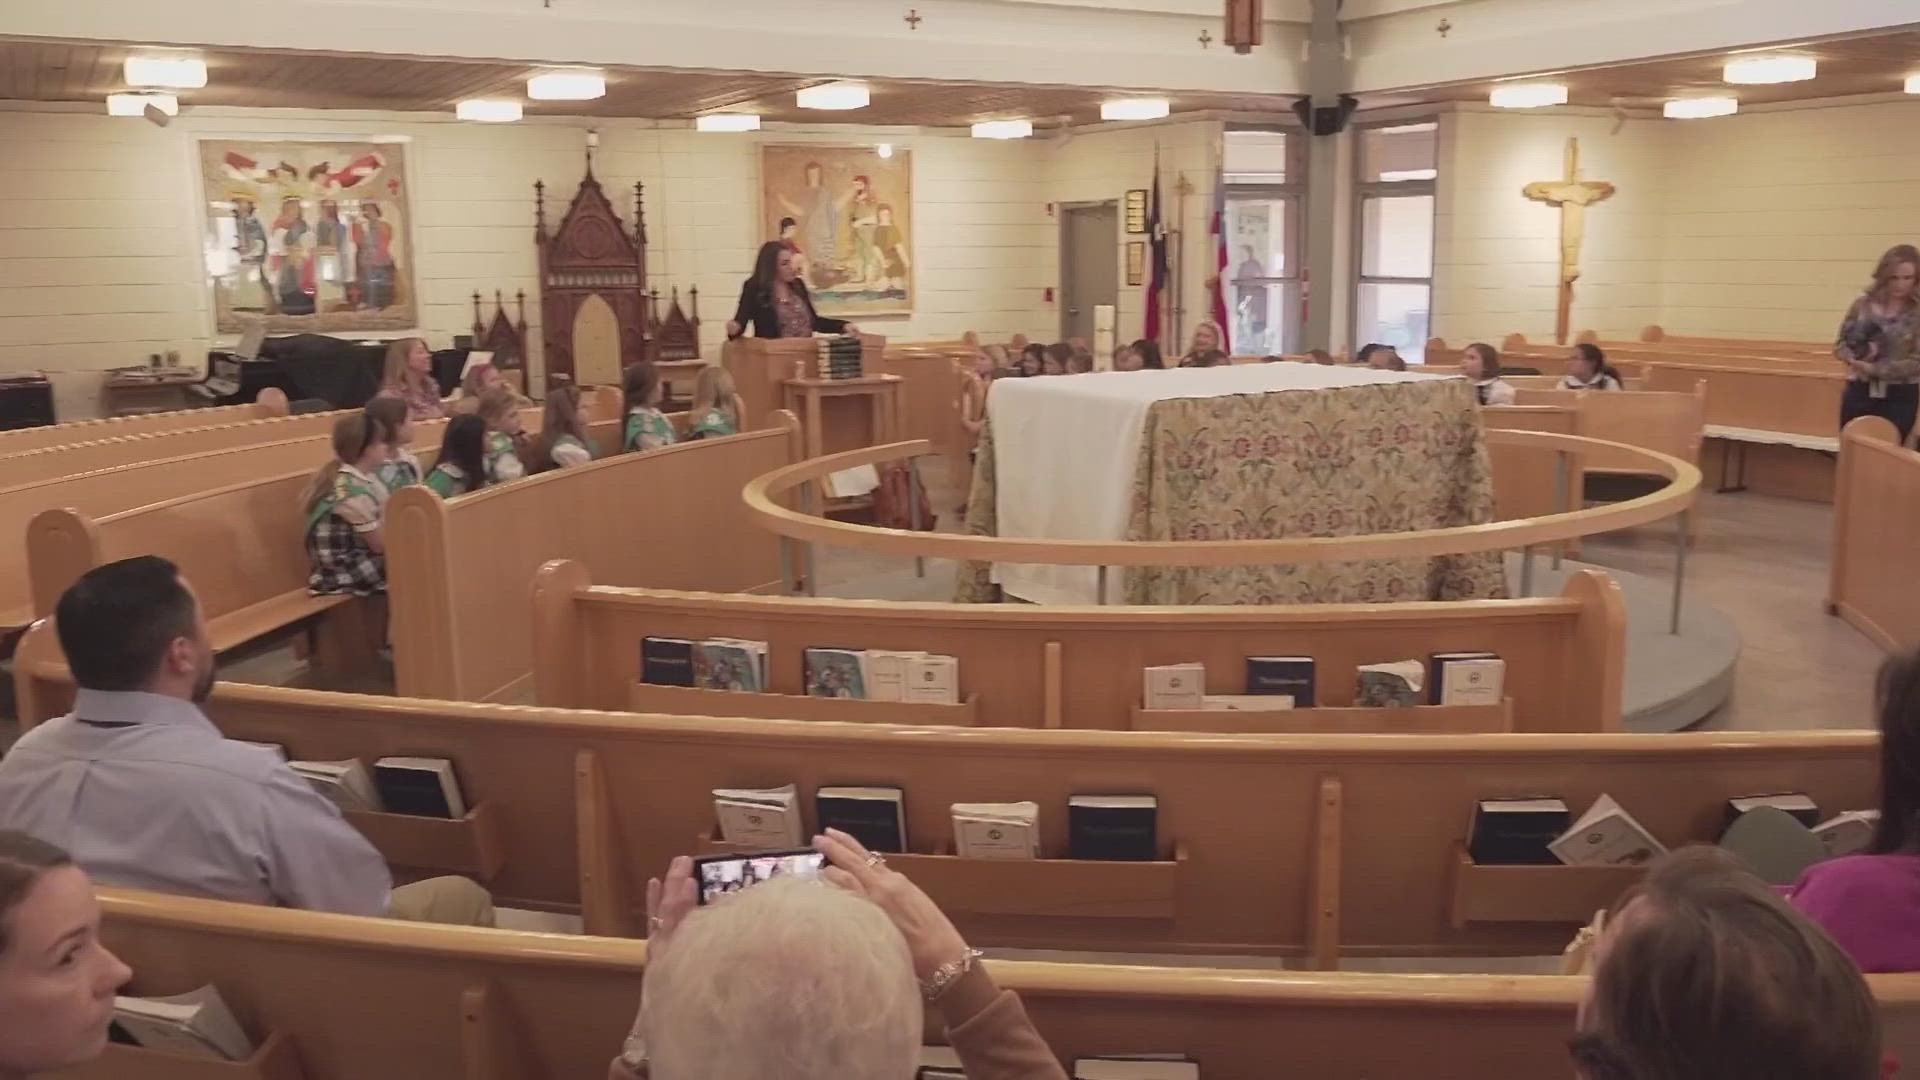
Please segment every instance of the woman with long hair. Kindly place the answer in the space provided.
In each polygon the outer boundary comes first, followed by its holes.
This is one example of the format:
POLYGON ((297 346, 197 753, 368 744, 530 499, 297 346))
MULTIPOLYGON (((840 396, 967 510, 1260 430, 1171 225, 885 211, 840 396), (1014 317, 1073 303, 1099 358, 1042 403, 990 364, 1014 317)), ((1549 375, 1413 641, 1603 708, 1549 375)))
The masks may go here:
POLYGON ((1920 249, 1907 243, 1890 248, 1880 259, 1867 290, 1850 306, 1837 334, 1834 356, 1846 365, 1849 377, 1842 399, 1841 427, 1857 417, 1868 415, 1881 416, 1894 424, 1903 442, 1910 436, 1920 409, 1920 291, 1916 287, 1916 275, 1920 275, 1920 249))
POLYGON ((1498 351, 1486 343, 1473 343, 1466 347, 1462 354, 1461 369, 1463 374, 1473 381, 1478 404, 1503 406, 1514 404, 1517 396, 1515 388, 1502 378, 1498 351))
POLYGON ((393 340, 387 348, 379 396, 397 397, 406 403, 409 418, 415 420, 439 419, 447 414, 432 372, 432 354, 423 339, 411 337, 393 340))
POLYGON ((1229 359, 1224 347, 1225 338, 1218 325, 1209 320, 1203 320, 1195 327, 1188 350, 1178 363, 1178 367, 1209 367, 1227 364, 1229 359))
POLYGON ((626 451, 644 451, 672 445, 676 440, 676 432, 665 414, 658 408, 661 384, 658 371, 651 361, 643 359, 625 367, 623 374, 623 446, 626 451))
POLYGON ((570 384, 556 387, 549 394, 545 403, 543 425, 534 454, 536 472, 589 464, 593 459, 586 410, 578 387, 570 384))
POLYGON ((350 594, 366 596, 386 591, 380 483, 372 474, 389 457, 389 447, 378 439, 376 427, 363 412, 337 419, 332 432, 333 459, 320 467, 307 484, 301 502, 306 517, 305 542, 310 564, 309 591, 316 594, 350 594))
POLYGON ((100 935, 101 914, 90 880, 65 851, 22 832, 0 830, 0 1080, 24 1080, 29 1076, 83 1064, 98 1058, 108 1041, 116 991, 127 983, 132 971, 103 945, 100 935))
POLYGON ((1019 377, 1036 377, 1044 373, 1047 351, 1046 345, 1034 342, 1022 347, 1019 358, 1016 363, 1014 374, 1019 377))
POLYGON ((1608 363, 1605 353, 1599 346, 1592 343, 1583 342, 1576 345, 1568 360, 1567 374, 1561 384, 1561 389, 1582 390, 1618 391, 1623 389, 1623 383, 1618 374, 1608 363))
POLYGON ((1162 370, 1165 366, 1162 351, 1157 342, 1142 338, 1133 342, 1132 347, 1140 356, 1142 370, 1162 370))
POLYGON ((760 246, 752 276, 744 283, 735 315, 726 328, 729 339, 741 337, 749 328, 760 338, 810 337, 815 333, 841 334, 858 332, 851 323, 821 316, 816 312, 791 247, 775 239, 760 246))
POLYGON ((733 435, 740 431, 743 403, 737 393, 732 375, 719 365, 709 365, 701 369, 696 381, 689 413, 689 440, 733 435))
POLYGON ((404 402, 394 397, 376 397, 368 402, 363 411, 375 430, 375 436, 389 448, 389 457, 375 470, 375 478, 380 481, 384 492, 382 499, 403 487, 422 482, 423 474, 418 458, 410 448, 413 436, 413 427, 404 402))
POLYGON ((425 484, 444 499, 477 490, 486 485, 486 453, 487 423, 475 412, 458 415, 450 419, 444 431, 442 444, 436 465, 426 477, 425 484))

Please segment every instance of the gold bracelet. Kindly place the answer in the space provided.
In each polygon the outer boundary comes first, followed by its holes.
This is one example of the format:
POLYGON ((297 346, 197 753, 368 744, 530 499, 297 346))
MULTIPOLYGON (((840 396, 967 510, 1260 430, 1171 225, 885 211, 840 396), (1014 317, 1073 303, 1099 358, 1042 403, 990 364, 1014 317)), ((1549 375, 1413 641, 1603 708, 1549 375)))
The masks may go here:
POLYGON ((921 986, 922 998, 929 1003, 936 1001, 957 981, 974 967, 976 961, 984 955, 980 950, 968 948, 960 958, 940 965, 921 986))

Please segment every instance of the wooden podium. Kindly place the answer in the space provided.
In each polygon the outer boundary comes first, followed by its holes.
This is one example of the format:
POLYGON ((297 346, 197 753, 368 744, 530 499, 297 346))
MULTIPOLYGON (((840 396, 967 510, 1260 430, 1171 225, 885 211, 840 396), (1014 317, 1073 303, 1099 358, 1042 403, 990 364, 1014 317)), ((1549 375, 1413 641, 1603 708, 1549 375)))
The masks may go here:
POLYGON ((837 380, 815 378, 821 338, 762 339, 744 337, 725 344, 721 363, 732 376, 744 406, 743 429, 763 427, 771 410, 790 408, 801 421, 808 457, 897 441, 901 436, 901 378, 883 371, 884 336, 861 335, 862 377, 837 380))

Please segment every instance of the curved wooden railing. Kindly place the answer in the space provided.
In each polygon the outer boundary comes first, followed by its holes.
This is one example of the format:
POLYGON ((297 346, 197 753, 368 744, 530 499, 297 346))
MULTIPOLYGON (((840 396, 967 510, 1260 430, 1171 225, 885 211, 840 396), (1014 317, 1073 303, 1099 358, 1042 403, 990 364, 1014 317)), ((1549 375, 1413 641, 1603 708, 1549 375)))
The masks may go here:
POLYGON ((877 446, 810 459, 754 478, 742 491, 750 514, 763 528, 790 539, 905 557, 935 557, 967 561, 1080 566, 1230 566, 1423 557, 1485 551, 1524 549, 1663 520, 1689 510, 1696 498, 1701 476, 1697 467, 1670 455, 1591 438, 1546 432, 1490 429, 1482 434, 1490 446, 1533 448, 1570 453, 1605 452, 1610 460, 1629 460, 1671 483, 1654 493, 1610 505, 1508 521, 1396 533, 1286 539, 1185 541, 1095 541, 993 537, 897 530, 835 521, 783 506, 782 501, 837 471, 919 457, 933 450, 925 439, 877 446))

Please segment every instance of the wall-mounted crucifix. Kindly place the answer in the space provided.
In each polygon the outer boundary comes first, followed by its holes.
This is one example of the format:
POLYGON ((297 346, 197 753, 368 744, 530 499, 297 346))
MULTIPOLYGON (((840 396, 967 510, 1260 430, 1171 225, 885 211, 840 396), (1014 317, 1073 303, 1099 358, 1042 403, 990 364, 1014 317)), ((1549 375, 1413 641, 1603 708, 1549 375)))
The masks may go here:
POLYGON ((1580 276, 1580 255, 1584 239, 1587 207, 1611 197, 1617 189, 1609 182, 1583 180, 1580 175, 1578 138, 1569 138, 1567 142, 1565 172, 1560 180, 1528 183, 1522 191, 1526 198, 1557 207, 1561 211, 1558 308, 1556 327, 1556 341, 1566 345, 1570 334, 1571 312, 1575 284, 1580 276))

